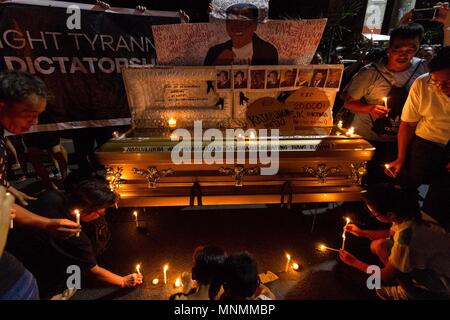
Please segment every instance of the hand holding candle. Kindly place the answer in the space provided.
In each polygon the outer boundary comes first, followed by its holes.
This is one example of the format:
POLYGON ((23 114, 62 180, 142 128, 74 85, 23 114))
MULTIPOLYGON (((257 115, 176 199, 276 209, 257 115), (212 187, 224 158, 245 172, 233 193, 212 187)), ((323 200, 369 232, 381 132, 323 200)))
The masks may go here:
POLYGON ((351 222, 350 218, 346 217, 345 216, 346 223, 343 229, 342 237, 343 241, 342 239, 342 245, 341 249, 344 250, 345 248, 346 232, 346 226, 351 222))
POLYGON ((287 259, 285 267, 285 272, 288 272, 289 270, 290 265, 291 257, 287 252, 286 254, 286 259, 287 259))

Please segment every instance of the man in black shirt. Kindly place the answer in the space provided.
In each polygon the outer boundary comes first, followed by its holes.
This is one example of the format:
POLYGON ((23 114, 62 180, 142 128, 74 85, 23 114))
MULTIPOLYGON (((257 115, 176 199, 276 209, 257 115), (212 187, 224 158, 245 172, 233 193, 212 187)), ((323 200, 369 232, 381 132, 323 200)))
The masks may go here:
MULTIPOLYGON (((34 275, 38 282, 41 298, 47 299, 67 289, 66 281, 69 275, 67 271, 68 267, 73 265, 78 266, 84 275, 89 275, 104 282, 121 287, 133 287, 142 283, 142 275, 136 273, 125 276, 119 276, 101 267, 97 263, 93 245, 85 232, 81 231, 78 237, 74 237, 67 239, 55 239, 40 231, 34 231, 17 228, 11 233, 9 250, 17 256, 34 275)), ((82 225, 87 224, 102 217, 106 209, 114 205, 116 201, 116 195, 109 188, 104 181, 97 179, 89 179, 82 182, 75 187, 73 191, 66 196, 61 192, 52 190, 45 193, 32 205, 34 211, 50 218, 74 217, 74 210, 79 209, 82 225)))

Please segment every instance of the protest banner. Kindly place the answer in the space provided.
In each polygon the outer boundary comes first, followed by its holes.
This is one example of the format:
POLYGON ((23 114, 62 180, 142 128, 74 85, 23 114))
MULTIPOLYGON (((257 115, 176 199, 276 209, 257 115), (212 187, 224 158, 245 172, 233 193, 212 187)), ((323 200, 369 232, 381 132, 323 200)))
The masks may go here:
POLYGON ((133 9, 115 8, 104 10, 98 6, 54 1, 15 1, 3 1, 0 5, 0 68, 26 71, 41 77, 48 87, 49 95, 47 109, 56 123, 34 126, 33 131, 59 130, 93 126, 121 125, 130 123, 130 114, 120 68, 134 64, 149 64, 155 62, 155 52, 151 30, 153 24, 179 23, 179 14, 174 12, 152 11, 139 12, 133 9), (77 27, 77 12, 80 23, 77 27))

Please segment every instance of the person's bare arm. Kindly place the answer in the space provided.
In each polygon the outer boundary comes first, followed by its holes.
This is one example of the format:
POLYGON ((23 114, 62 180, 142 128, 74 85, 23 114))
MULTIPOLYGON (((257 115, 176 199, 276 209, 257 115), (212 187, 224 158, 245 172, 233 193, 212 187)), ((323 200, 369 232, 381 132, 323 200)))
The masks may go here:
POLYGON ((344 227, 345 231, 359 237, 363 237, 367 238, 371 240, 381 239, 385 239, 389 237, 391 235, 391 231, 389 229, 381 230, 367 230, 361 229, 357 226, 354 224, 349 224, 344 227))
MULTIPOLYGON (((346 251, 340 249, 339 255, 340 259, 346 264, 355 268, 367 274, 367 270, 370 265, 361 261, 346 251)), ((389 261, 385 267, 381 269, 381 280, 384 282, 391 282, 395 280, 399 272, 389 261)))
POLYGON ((33 228, 44 230, 53 236, 60 238, 67 238, 75 235, 81 230, 81 226, 75 222, 67 219, 51 219, 35 214, 16 204, 14 204, 12 209, 15 209, 15 223, 33 228))
POLYGON ((111 272, 106 269, 97 265, 90 269, 90 274, 95 277, 95 278, 104 282, 110 284, 121 287, 121 288, 128 287, 133 287, 137 285, 142 283, 142 279, 143 279, 142 275, 135 273, 128 275, 123 277, 111 272))
POLYGON ((394 177, 398 175, 404 164, 406 159, 407 151, 409 145, 414 136, 415 132, 418 122, 407 122, 401 121, 399 129, 397 138, 398 142, 398 154, 396 160, 388 164, 388 168, 385 169, 391 171, 394 177))
POLYGON ((350 95, 346 94, 344 98, 344 107, 354 112, 370 114, 372 118, 377 119, 387 114, 388 110, 385 106, 379 105, 370 105, 362 103, 361 101, 353 98, 350 95))

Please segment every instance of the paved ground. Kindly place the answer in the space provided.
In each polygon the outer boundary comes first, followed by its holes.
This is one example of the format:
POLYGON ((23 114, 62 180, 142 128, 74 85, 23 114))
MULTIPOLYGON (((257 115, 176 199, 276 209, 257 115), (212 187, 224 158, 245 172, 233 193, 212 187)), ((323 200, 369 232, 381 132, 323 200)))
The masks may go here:
MULTIPOLYGON (((370 222, 364 212, 360 218, 355 211, 363 212, 351 204, 345 204, 316 216, 313 233, 311 231, 313 216, 303 214, 301 206, 288 210, 275 207, 197 210, 193 211, 188 208, 161 208, 140 210, 140 224, 143 228, 137 229, 131 213, 134 208, 122 208, 112 213, 113 236, 111 246, 100 259, 100 264, 119 274, 128 274, 133 272, 136 264, 141 262, 144 284, 138 288, 127 290, 118 290, 114 288, 85 288, 76 294, 75 299, 166 299, 178 290, 172 287, 175 280, 183 271, 191 271, 191 255, 195 246, 203 244, 216 244, 231 252, 247 250, 257 258, 260 273, 269 270, 277 274, 280 278, 269 285, 280 299, 375 299, 375 295, 365 287, 366 276, 339 263, 334 252, 323 254, 314 249, 318 242, 324 242, 331 247, 340 248, 344 214, 350 216, 360 224, 370 227, 370 222), (300 272, 291 271, 284 273, 286 251, 305 268, 300 272), (169 263, 168 285, 162 284, 162 268, 165 263, 169 263), (160 278, 160 284, 152 285, 153 278, 160 278)), ((371 263, 367 250, 368 242, 348 236, 347 243, 348 250, 371 263)))

